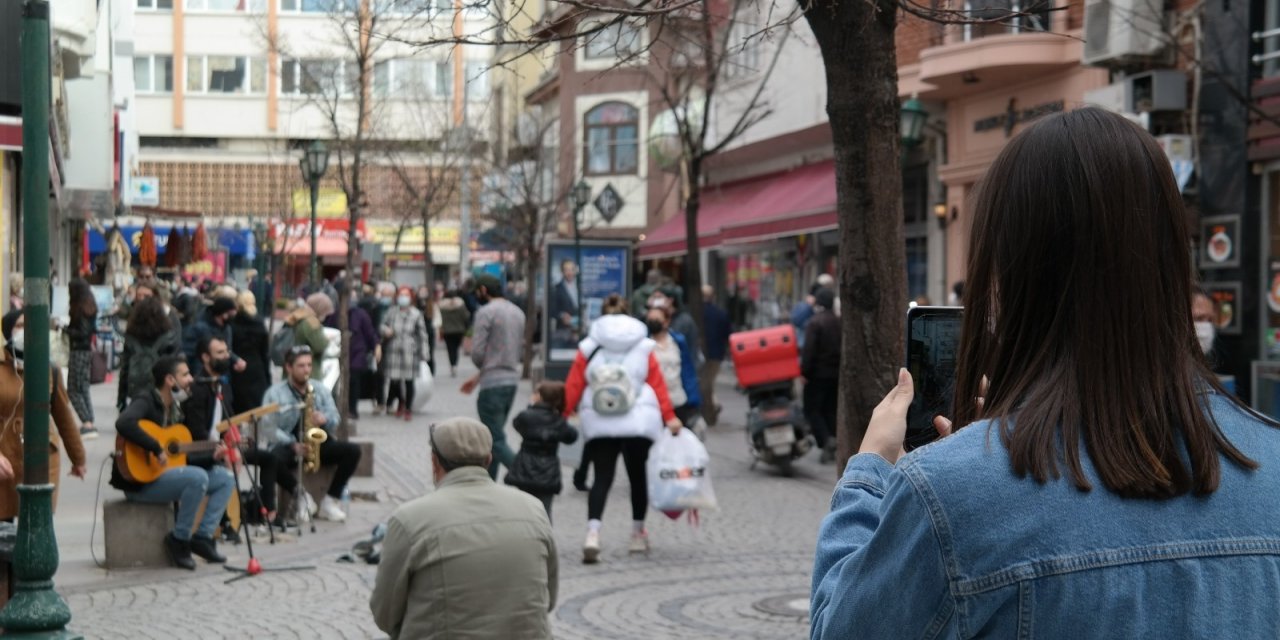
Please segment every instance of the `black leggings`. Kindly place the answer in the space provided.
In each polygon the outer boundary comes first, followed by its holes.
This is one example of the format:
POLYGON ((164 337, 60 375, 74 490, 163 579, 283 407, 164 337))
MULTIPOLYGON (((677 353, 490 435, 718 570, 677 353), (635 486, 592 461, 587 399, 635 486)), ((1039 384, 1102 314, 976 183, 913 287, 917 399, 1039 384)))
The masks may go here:
POLYGON ((584 459, 594 467, 595 478, 590 488, 588 503, 588 520, 601 519, 614 478, 619 454, 623 457, 631 489, 632 521, 644 521, 648 504, 646 469, 647 456, 653 441, 640 437, 621 438, 597 438, 586 442, 584 449, 584 459))
POLYGON ((443 338, 446 345, 449 360, 451 367, 456 367, 459 360, 459 350, 465 336, 465 334, 443 334, 443 338))
POLYGON ((397 407, 403 410, 412 410, 414 395, 415 397, 415 385, 414 380, 395 380, 393 379, 388 381, 388 388, 386 404, 388 411, 393 401, 398 399, 402 401, 397 407))

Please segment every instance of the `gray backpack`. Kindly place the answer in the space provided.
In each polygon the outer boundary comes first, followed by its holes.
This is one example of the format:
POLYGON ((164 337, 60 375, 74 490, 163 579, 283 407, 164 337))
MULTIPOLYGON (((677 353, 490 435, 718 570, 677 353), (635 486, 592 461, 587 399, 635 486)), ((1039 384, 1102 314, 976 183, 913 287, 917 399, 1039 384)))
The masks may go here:
POLYGON ((602 349, 598 346, 587 359, 587 379, 591 392, 592 409, 598 414, 604 416, 618 416, 627 414, 636 403, 636 393, 630 376, 624 366, 619 362, 606 361, 591 370, 590 363, 602 349))

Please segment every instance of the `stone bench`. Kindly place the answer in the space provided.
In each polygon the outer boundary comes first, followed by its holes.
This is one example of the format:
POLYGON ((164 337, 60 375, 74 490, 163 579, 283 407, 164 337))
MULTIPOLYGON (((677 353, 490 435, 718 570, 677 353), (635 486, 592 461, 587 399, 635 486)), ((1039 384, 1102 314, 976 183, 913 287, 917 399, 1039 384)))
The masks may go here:
MULTIPOLYGON (((106 501, 103 506, 103 521, 107 569, 150 568, 163 568, 171 565, 163 544, 163 539, 172 530, 176 516, 176 503, 158 504, 131 502, 126 499, 106 501)), ((234 491, 226 507, 234 526, 238 525, 239 498, 234 491)), ((195 522, 202 520, 207 497, 198 508, 195 522)))
POLYGON ((103 520, 107 568, 111 570, 133 568, 162 568, 171 565, 162 542, 173 526, 176 513, 172 504, 147 504, 118 499, 105 502, 103 506, 103 520))

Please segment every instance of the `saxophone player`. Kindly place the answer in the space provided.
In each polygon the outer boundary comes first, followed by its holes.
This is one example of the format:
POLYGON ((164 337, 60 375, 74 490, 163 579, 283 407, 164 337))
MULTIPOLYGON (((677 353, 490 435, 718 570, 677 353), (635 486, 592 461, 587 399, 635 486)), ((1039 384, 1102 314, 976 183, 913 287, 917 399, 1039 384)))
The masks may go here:
MULTIPOLYGON (((312 352, 307 345, 293 347, 285 356, 284 379, 269 388, 263 398, 264 406, 275 403, 284 409, 262 419, 257 446, 275 456, 277 469, 296 469, 298 457, 306 453, 306 428, 321 428, 328 437, 319 445, 319 466, 336 466, 336 471, 325 496, 317 507, 304 489, 298 485, 297 476, 291 473, 276 473, 276 484, 296 497, 295 504, 306 505, 307 513, 326 520, 341 522, 347 517, 340 506, 341 495, 360 462, 361 451, 358 445, 337 440, 333 432, 341 419, 329 389, 310 379, 313 366, 312 352), (309 413, 301 407, 308 406, 312 407, 309 413)), ((275 486, 267 486, 264 479, 262 490, 265 494, 274 491, 275 486)))

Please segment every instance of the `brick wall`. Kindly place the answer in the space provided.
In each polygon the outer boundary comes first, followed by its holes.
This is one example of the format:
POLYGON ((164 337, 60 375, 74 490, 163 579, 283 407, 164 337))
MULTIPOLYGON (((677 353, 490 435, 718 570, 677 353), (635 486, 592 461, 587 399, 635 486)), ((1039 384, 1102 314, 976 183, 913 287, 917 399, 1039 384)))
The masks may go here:
MULTIPOLYGON (((158 176, 161 187, 160 207, 167 209, 195 212, 210 216, 233 215, 275 216, 292 208, 292 192, 306 188, 295 164, 172 162, 142 161, 139 168, 139 175, 158 176)), ((367 194, 369 209, 366 213, 374 217, 390 218, 401 215, 412 204, 400 179, 389 166, 366 166, 362 175, 362 191, 367 194)), ((415 184, 423 186, 427 183, 429 167, 415 166, 404 169, 415 184)), ((340 184, 335 176, 336 168, 331 165, 328 174, 321 184, 321 189, 340 189, 340 184)), ((456 192, 446 208, 453 210, 458 200, 456 192)))
POLYGON ((942 44, 943 28, 941 24, 933 23, 905 12, 900 12, 898 24, 895 35, 897 58, 898 65, 907 65, 919 62, 920 52, 924 49, 942 44))

